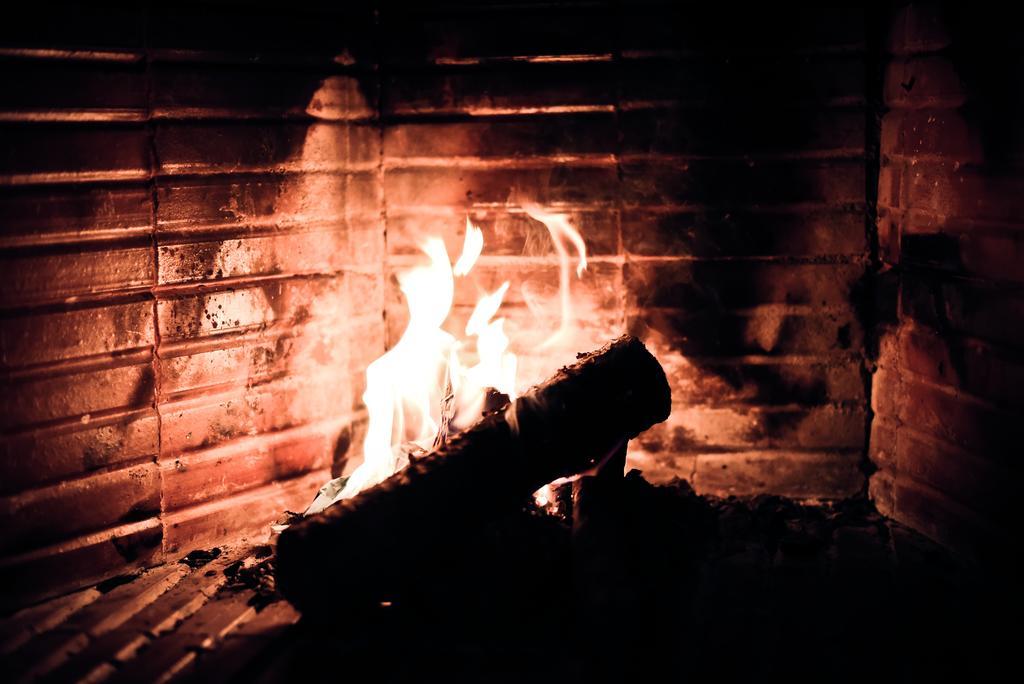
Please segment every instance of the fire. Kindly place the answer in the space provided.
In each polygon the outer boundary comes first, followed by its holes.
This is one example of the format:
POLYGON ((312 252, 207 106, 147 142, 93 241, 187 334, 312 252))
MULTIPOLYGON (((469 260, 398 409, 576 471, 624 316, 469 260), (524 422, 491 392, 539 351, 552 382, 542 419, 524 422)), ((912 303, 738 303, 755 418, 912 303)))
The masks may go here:
MULTIPOLYGON (((497 317, 511 284, 506 280, 497 290, 481 294, 465 326, 462 340, 444 330, 454 299, 456 279, 469 277, 484 249, 484 233, 467 218, 465 238, 460 256, 453 264, 442 239, 428 238, 421 247, 430 262, 399 275, 399 284, 408 304, 409 322, 399 341, 366 368, 367 386, 363 397, 368 413, 368 428, 364 445, 364 460, 349 477, 327 483, 306 513, 318 512, 337 499, 347 498, 383 480, 407 465, 410 456, 428 451, 446 436, 449 424, 464 428, 480 417, 489 387, 498 390, 513 400, 517 395, 517 356, 509 350, 511 342, 505 331, 505 318, 497 317)), ((570 246, 576 253, 575 275, 580 278, 587 266, 585 241, 565 215, 548 213, 533 205, 523 207, 528 216, 546 225, 559 261, 559 328, 542 344, 542 348, 567 342, 573 331, 570 246)), ((537 494, 538 502, 550 494, 543 489, 537 494)))

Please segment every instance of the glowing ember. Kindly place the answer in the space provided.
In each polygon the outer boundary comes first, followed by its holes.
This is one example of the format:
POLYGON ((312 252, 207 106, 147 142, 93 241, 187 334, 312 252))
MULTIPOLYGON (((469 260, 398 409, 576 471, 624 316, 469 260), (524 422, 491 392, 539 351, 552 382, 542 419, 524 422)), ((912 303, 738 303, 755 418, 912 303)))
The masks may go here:
MULTIPOLYGON (((510 285, 506 280, 496 291, 481 294, 465 327, 465 339, 459 340, 443 329, 453 304, 456 277, 468 277, 484 248, 483 232, 467 219, 463 250, 453 267, 443 240, 431 237, 421 246, 430 263, 399 275, 399 284, 408 304, 409 322, 398 343, 366 368, 367 385, 363 398, 370 418, 364 445, 364 460, 349 477, 326 484, 307 513, 317 512, 338 499, 346 498, 389 477, 409 463, 409 455, 427 451, 446 435, 448 423, 464 428, 480 417, 489 387, 515 398, 517 394, 517 357, 510 351, 503 318, 496 318, 510 285), (475 355, 475 364, 466 362, 475 355)), ((582 236, 572 227, 566 215, 548 213, 533 205, 523 208, 529 216, 547 226, 559 260, 559 328, 541 345, 545 348, 570 343, 573 327, 570 246, 576 251, 575 276, 580 277, 586 267, 586 249, 582 236)), ((546 487, 535 495, 541 506, 552 498, 546 487)))

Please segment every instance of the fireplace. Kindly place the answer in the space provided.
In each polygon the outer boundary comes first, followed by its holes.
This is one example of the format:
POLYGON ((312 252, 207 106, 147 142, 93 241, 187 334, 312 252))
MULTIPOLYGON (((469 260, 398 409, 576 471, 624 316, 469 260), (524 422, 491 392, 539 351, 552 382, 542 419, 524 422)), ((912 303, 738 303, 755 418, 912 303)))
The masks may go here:
MULTIPOLYGON (((642 340, 664 368, 672 394, 670 417, 630 441, 624 467, 635 474, 593 495, 593 521, 619 510, 618 534, 660 545, 672 525, 621 521, 623 505, 690 528, 668 566, 649 548, 631 551, 656 590, 613 595, 611 615, 647 618, 669 635, 719 629, 711 655, 758 641, 737 623, 778 609, 756 599, 770 585, 804 606, 797 577, 808 568, 847 579, 868 566, 877 575, 821 590, 842 599, 836 613, 787 612, 799 638, 815 639, 799 620, 839 620, 861 599, 891 608, 873 589, 879 572, 919 589, 919 618, 955 615, 970 632, 982 618, 935 595, 986 605, 988 579, 1009 579, 1006 556, 1019 526, 1009 497, 1020 431, 1020 150, 1017 36, 1006 17, 938 5, 730 10, 655 3, 429 3, 413 11, 387 2, 253 7, 227 3, 24 10, 0 28, 0 208, 3 272, 0 363, 5 381, 0 482, 0 580, 12 661, 28 676, 157 678, 243 652, 236 675, 268 660, 269 633, 293 641, 294 610, 262 597, 270 524, 307 506, 321 485, 358 468, 367 434, 367 366, 396 346, 410 320, 402 276, 424 264, 423 241, 439 239, 453 263, 475 229, 485 242, 471 278, 454 278, 450 319, 463 328, 482 296, 502 290, 501 319, 524 387, 625 332, 642 340), (181 655, 163 670, 103 643, 173 599, 200 612, 141 630, 154 652, 181 655), (585 243, 585 268, 566 276, 552 220, 571 227, 585 243), (665 599, 692 622, 635 606, 665 599), (228 584, 250 591, 205 604, 228 584), (560 329, 572 334, 562 346, 538 343, 560 329), (671 591, 666 566, 684 573, 671 591)), ((521 554, 563 552, 554 516, 507 522, 497 537, 521 554)), ((431 580, 462 610, 487 591, 457 574, 431 580)), ((903 621, 834 632, 850 653, 903 621)), ((594 561, 612 575, 576 577, 575 587, 620 581, 616 552, 594 561)), ((926 659, 886 650, 883 661, 927 673, 926 659)), ((562 603, 548 571, 529 586, 553 605, 562 603)), ((491 571, 509 558, 481 541, 491 571)), ((373 614, 376 654, 390 619, 373 614)), ((649 656, 661 637, 629 647, 649 656)), ((728 667, 706 654, 699 671, 728 667)), ((917 649, 935 635, 925 629, 911 640, 917 649)), ((313 630, 320 643, 344 634, 313 630)))

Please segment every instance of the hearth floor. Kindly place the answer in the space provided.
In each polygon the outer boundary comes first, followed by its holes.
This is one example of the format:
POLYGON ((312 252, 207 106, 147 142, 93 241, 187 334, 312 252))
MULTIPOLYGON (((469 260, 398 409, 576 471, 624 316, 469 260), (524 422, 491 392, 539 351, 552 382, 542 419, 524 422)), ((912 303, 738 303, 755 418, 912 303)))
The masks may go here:
POLYGON ((311 624, 273 592, 271 547, 235 546, 211 550, 27 608, 0 621, 0 665, 7 681, 165 682, 170 681, 364 681, 522 681, 539 677, 561 681, 590 681, 625 675, 643 681, 662 671, 729 679, 754 674, 817 676, 823 681, 857 678, 883 667, 887 676, 944 673, 974 646, 964 638, 977 630, 961 566, 943 550, 913 532, 878 515, 866 502, 830 507, 798 505, 779 498, 706 501, 682 488, 656 488, 634 478, 625 495, 629 565, 604 576, 618 578, 606 596, 581 598, 570 568, 540 567, 538 583, 524 591, 508 584, 530 566, 521 543, 571 544, 571 534, 543 535, 514 521, 505 527, 531 530, 515 544, 500 534, 502 553, 515 554, 523 562, 489 581, 454 579, 451 585, 435 582, 431 597, 411 607, 385 604, 371 615, 347 611, 344 588, 325 600, 335 618, 311 624), (703 540, 677 535, 681 524, 710 533, 703 540), (642 532, 629 526, 645 519, 642 532))

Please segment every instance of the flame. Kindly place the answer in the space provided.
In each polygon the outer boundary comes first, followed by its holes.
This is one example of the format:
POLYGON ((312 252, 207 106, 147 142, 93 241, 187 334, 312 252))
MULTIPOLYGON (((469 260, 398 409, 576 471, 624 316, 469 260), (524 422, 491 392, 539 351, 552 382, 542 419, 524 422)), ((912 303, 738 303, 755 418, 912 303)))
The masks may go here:
POLYGON ((477 260, 482 252, 484 242, 482 230, 472 225, 468 217, 466 218, 466 230, 462 252, 453 269, 454 276, 466 276, 471 271, 477 260))
POLYGON ((527 215, 545 225, 552 239, 559 262, 559 287, 560 325, 557 331, 542 343, 542 347, 560 346, 572 340, 575 319, 571 288, 570 262, 569 245, 575 248, 577 257, 575 272, 579 279, 587 267, 586 245, 581 235, 571 224, 568 215, 546 212, 536 205, 528 203, 522 206, 527 215))
POLYGON ((481 297, 474 309, 465 328, 466 335, 477 337, 477 351, 479 358, 479 363, 465 370, 465 378, 479 393, 481 402, 488 387, 494 388, 512 398, 516 396, 515 389, 517 361, 515 355, 507 352, 510 341, 504 331, 504 319, 491 320, 497 312, 509 287, 509 282, 505 281, 495 293, 481 297))
POLYGON ((438 422, 433 417, 440 398, 439 379, 448 368, 455 341, 453 337, 441 328, 448 315, 454 296, 454 278, 448 254, 443 241, 432 237, 422 246, 430 261, 430 265, 409 271, 399 277, 399 285, 407 300, 410 314, 409 322, 402 336, 395 346, 369 365, 366 372, 367 383, 363 398, 368 414, 368 427, 364 445, 364 461, 352 474, 336 498, 347 498, 387 478, 407 463, 409 457, 401 452, 401 445, 410 442, 424 449, 429 447, 438 430, 438 422))
MULTIPOLYGON (((369 419, 364 445, 364 459, 335 494, 327 485, 321 492, 331 492, 308 511, 321 510, 335 500, 350 497, 390 476, 407 465, 410 455, 427 450, 445 437, 449 425, 465 426, 479 419, 489 387, 516 398, 518 359, 511 351, 503 317, 497 317, 511 283, 505 281, 497 290, 481 294, 464 328, 465 339, 459 340, 443 328, 453 305, 456 278, 468 277, 483 251, 484 232, 467 219, 462 252, 453 266, 443 240, 428 238, 421 247, 430 262, 399 275, 399 284, 408 304, 409 322, 397 344, 367 367, 364 399, 369 419)), ((524 206, 527 215, 544 224, 551 236, 559 262, 559 329, 544 343, 548 346, 569 339, 574 320, 571 291, 571 247, 576 253, 575 273, 579 278, 587 267, 585 242, 579 232, 574 229, 566 215, 545 212, 535 205, 524 206)))

